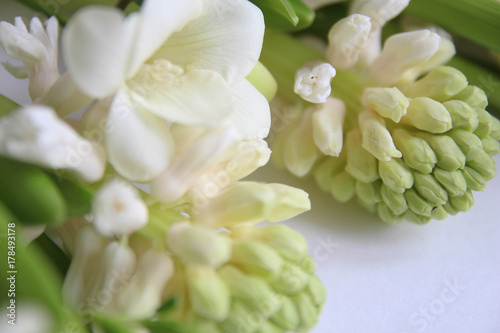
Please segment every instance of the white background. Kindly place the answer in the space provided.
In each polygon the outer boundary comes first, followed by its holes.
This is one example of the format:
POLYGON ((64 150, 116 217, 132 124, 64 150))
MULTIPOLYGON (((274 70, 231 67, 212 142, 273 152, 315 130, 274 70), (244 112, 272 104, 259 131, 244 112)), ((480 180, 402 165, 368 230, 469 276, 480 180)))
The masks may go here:
MULTIPOLYGON (((438 333, 498 333, 500 329, 500 175, 489 182, 485 192, 475 193, 476 204, 469 212, 441 221, 431 221, 428 225, 422 226, 405 223, 394 226, 385 225, 376 217, 364 211, 354 203, 342 204, 336 202, 327 194, 318 190, 311 180, 299 180, 269 165, 252 174, 251 179, 272 182, 279 182, 302 188, 309 192, 312 203, 311 211, 289 221, 288 225, 304 234, 309 243, 310 253, 317 261, 317 272, 327 288, 328 298, 318 325, 312 332, 317 333, 410 333, 415 332, 438 333)), ((0 67, 0 93, 24 105, 29 101, 26 80, 13 79, 4 69, 0 67)), ((29 11, 22 11, 9 0, 0 0, 0 19, 12 22, 14 15, 28 15, 29 11)), ((0 61, 8 60, 6 54, 0 49, 0 61)), ((500 157, 494 159, 499 163, 500 157)))

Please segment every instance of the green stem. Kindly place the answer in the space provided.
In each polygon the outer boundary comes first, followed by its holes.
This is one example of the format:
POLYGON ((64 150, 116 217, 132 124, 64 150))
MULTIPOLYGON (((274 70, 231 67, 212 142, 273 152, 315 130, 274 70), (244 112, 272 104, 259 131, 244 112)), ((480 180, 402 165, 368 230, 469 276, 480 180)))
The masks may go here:
POLYGON ((500 2, 496 0, 412 0, 405 11, 427 21, 435 23, 452 32, 474 41, 496 52, 500 52, 499 34, 500 28, 500 2))
POLYGON ((8 114, 12 111, 20 107, 17 103, 8 98, 3 95, 0 94, 0 117, 8 114))
POLYGON ((69 18, 58 10, 60 5, 49 5, 47 1, 33 0, 19 0, 17 1, 32 9, 44 13, 48 17, 55 16, 62 25, 66 24, 69 18))

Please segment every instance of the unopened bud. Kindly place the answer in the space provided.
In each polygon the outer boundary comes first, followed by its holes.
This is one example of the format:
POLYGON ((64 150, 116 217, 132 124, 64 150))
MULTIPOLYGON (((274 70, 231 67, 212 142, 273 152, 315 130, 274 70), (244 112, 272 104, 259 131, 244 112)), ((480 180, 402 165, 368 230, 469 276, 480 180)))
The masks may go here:
POLYGON ((466 102, 470 106, 474 108, 484 109, 488 105, 488 101, 486 93, 480 88, 476 86, 470 85, 458 94, 453 97, 454 100, 460 100, 466 102))
POLYGON ((466 161, 466 157, 460 148, 450 136, 444 135, 435 135, 427 133, 422 132, 417 135, 426 140, 436 155, 437 157, 437 166, 449 171, 453 171, 459 169, 463 169, 466 161))
POLYGON ((319 278, 315 275, 314 274, 311 278, 307 287, 307 292, 314 304, 314 305, 318 307, 323 305, 326 300, 326 289, 325 287, 319 278))
POLYGON ((409 210, 405 212, 402 217, 406 220, 412 223, 418 224, 419 225, 423 225, 428 223, 431 219, 431 218, 427 216, 419 215, 411 210, 409 210))
POLYGON ((392 159, 389 161, 379 161, 379 173, 382 180, 387 187, 394 191, 398 193, 402 193, 413 186, 414 180, 413 174, 409 168, 405 164, 401 159, 392 159))
POLYGON ((276 222, 286 220, 311 209, 311 205, 308 193, 300 189, 285 185, 276 183, 268 184, 266 185, 275 191, 276 195, 276 203, 274 208, 266 219, 270 222, 276 222))
POLYGON ((385 23, 394 18, 402 12, 409 4, 409 0, 356 0, 351 3, 350 10, 351 14, 357 13, 369 16, 372 21, 373 29, 379 29, 383 27, 385 23))
POLYGON ((469 190, 467 191, 466 191, 464 195, 450 198, 450 202, 452 206, 461 212, 467 212, 474 204, 474 200, 472 192, 469 190))
POLYGON ((486 181, 482 175, 467 165, 463 170, 461 170, 462 173, 465 180, 467 184, 467 188, 476 191, 484 191, 486 185, 486 181))
POLYGON ((430 173, 437 161, 437 156, 427 142, 423 139, 416 136, 411 132, 401 129, 395 129, 392 133, 396 147, 402 152, 404 161, 408 166, 422 173, 430 173))
POLYGON ((497 155, 500 151, 500 144, 498 140, 489 136, 481 140, 484 151, 491 156, 497 155))
POLYGON ((316 182, 322 190, 326 191, 330 191, 332 179, 335 175, 344 170, 345 166, 345 160, 346 154, 345 153, 337 157, 326 157, 315 169, 314 175, 316 182))
POLYGON ((261 242, 243 241, 234 245, 232 250, 231 263, 232 263, 240 267, 248 273, 260 276, 266 279, 273 280, 277 278, 281 271, 283 264, 283 260, 277 252, 271 247, 261 242))
POLYGON ((342 202, 346 202, 355 196, 355 188, 356 180, 349 172, 344 171, 332 177, 331 187, 330 191, 332 195, 337 201, 342 202))
POLYGON ((466 161, 470 161, 475 159, 477 155, 483 151, 483 147, 481 139, 471 132, 464 130, 459 129, 457 130, 453 129, 447 133, 455 142, 460 148, 466 157, 466 161))
POLYGON ((389 161, 392 157, 399 158, 402 156, 401 152, 396 149, 391 135, 385 126, 384 120, 372 111, 363 111, 359 116, 359 124, 362 134, 362 147, 372 154, 380 161, 389 161))
POLYGON ((395 224, 398 220, 398 218, 394 215, 385 202, 381 202, 377 204, 377 212, 380 218, 386 223, 391 224, 395 224))
POLYGON ((436 208, 435 206, 431 213, 431 218, 434 219, 439 220, 443 220, 448 217, 448 213, 443 206, 437 206, 436 208))
POLYGON ((483 151, 477 155, 475 159, 467 162, 467 166, 473 169, 479 173, 484 179, 488 181, 492 179, 496 172, 496 163, 487 153, 483 151))
POLYGON ((285 262, 282 269, 280 277, 272 283, 273 288, 277 290, 280 293, 290 296, 295 295, 301 291, 306 287, 309 282, 310 278, 310 274, 302 268, 296 264, 289 262, 285 262))
POLYGON ((415 171, 414 176, 415 180, 414 187, 417 192, 425 199, 436 205, 440 205, 445 204, 448 200, 448 195, 446 191, 439 183, 431 174, 423 174, 415 171))
MULTIPOLYGON (((412 188, 412 189, 407 190, 404 194, 407 201, 408 207, 409 205, 410 210, 416 214, 429 217, 434 206, 429 202, 419 195, 416 190, 412 188)), ((404 214, 408 213, 408 211, 404 214)))
POLYGON ((405 116, 401 120, 401 124, 410 125, 422 130, 432 133, 443 133, 452 128, 452 120, 450 114, 443 104, 440 103, 427 97, 418 97, 411 100, 405 116))
POLYGON ((282 308, 275 315, 270 318, 271 322, 272 322, 286 331, 294 331, 297 329, 300 320, 299 317, 298 309, 295 304, 291 299, 287 297, 282 297, 282 308))
POLYGON ((305 293, 300 293, 292 297, 298 310, 300 321, 299 328, 298 326, 298 331, 308 331, 313 328, 316 324, 318 319, 317 315, 318 311, 315 306, 310 297, 305 293))
POLYGON ((382 185, 382 181, 378 180, 370 183, 364 183, 357 180, 355 187, 357 196, 368 205, 373 205, 381 201, 382 199, 380 192, 380 189, 382 185))
POLYGON ((478 121, 479 123, 475 131, 474 132, 478 137, 482 139, 488 136, 490 133, 492 129, 492 117, 486 110, 482 109, 476 109, 478 121))
POLYGON ((365 89, 362 96, 362 104, 365 109, 377 112, 381 117, 388 118, 397 123, 399 122, 402 116, 406 115, 409 104, 408 98, 396 87, 389 88, 389 87, 371 87, 365 89))
POLYGON ((355 178, 363 182, 372 182, 379 178, 377 167, 377 160, 375 157, 362 147, 362 135, 360 130, 352 130, 347 134, 346 145, 347 160, 346 171, 351 174, 355 178))
POLYGON ((316 145, 326 156, 339 156, 342 149, 343 141, 343 129, 342 131, 346 109, 344 102, 342 100, 334 98, 328 98, 324 104, 320 105, 318 109, 313 114, 312 118, 313 134, 313 138, 316 145))
POLYGON ((404 213, 408 209, 408 205, 406 201, 405 195, 403 193, 399 193, 394 191, 384 184, 381 187, 381 194, 383 201, 394 215, 400 215, 404 213))
POLYGON ((449 171, 444 170, 438 167, 433 170, 433 175, 438 182, 444 187, 450 196, 460 196, 464 194, 467 189, 467 184, 465 179, 462 174, 461 170, 449 171))
POLYGON ((462 72, 452 67, 446 66, 442 66, 434 69, 421 79, 409 85, 405 91, 405 95, 412 98, 424 96, 440 102, 443 102, 448 100, 459 93, 467 87, 468 83, 466 76, 462 72))
POLYGON ((462 129, 473 132, 477 128, 479 123, 476 111, 466 103, 462 101, 458 100, 453 100, 442 103, 449 111, 452 121, 452 125, 453 129, 462 129))

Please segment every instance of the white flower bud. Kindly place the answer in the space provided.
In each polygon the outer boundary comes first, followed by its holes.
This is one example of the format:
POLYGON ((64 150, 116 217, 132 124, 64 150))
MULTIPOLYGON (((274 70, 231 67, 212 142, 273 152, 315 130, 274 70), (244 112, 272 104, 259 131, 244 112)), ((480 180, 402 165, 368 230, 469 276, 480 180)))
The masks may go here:
POLYGON ((142 200, 136 188, 126 182, 116 179, 114 179, 99 189, 94 198, 92 206, 92 211, 94 215, 94 224, 99 233, 106 237, 128 235, 143 227, 148 221, 148 209, 146 205, 142 200))
POLYGON ((294 92, 300 95, 303 99, 312 103, 324 103, 331 92, 330 80, 336 75, 335 67, 334 69, 329 63, 321 63, 303 67, 298 70, 295 76, 294 92))
POLYGON ((439 35, 428 30, 419 30, 415 31, 397 34, 388 38, 384 45, 382 52, 374 61, 371 67, 371 74, 381 85, 392 85, 398 83, 402 78, 405 72, 426 63, 433 56, 438 52, 441 39, 439 35))
POLYGON ((316 145, 325 155, 332 156, 339 156, 342 149, 343 141, 343 132, 342 127, 343 127, 346 110, 344 102, 339 99, 329 97, 326 102, 318 107, 318 108, 313 114, 312 118, 313 134, 314 141, 316 145))
POLYGON ((350 10, 350 14, 362 14, 370 17, 371 19, 373 30, 377 30, 382 28, 388 21, 394 18, 402 12, 409 4, 410 0, 354 0, 351 4, 350 10))
POLYGON ((369 16, 354 14, 338 21, 335 25, 333 25, 328 34, 328 38, 329 44, 326 53, 327 60, 336 68, 341 69, 347 69, 355 65, 358 60, 360 54, 366 45, 372 26, 369 16))
POLYGON ((359 115, 359 123, 363 138, 362 147, 368 151, 380 161, 389 161, 393 157, 399 158, 403 156, 400 151, 396 149, 391 135, 385 126, 385 121, 374 112, 366 110, 359 115))
POLYGON ((104 153, 101 148, 79 136, 75 130, 57 116, 53 109, 40 105, 33 105, 18 110, 0 119, 0 154, 29 163, 37 164, 54 169, 66 169, 73 170, 86 181, 91 182, 99 180, 103 176, 105 165, 104 153))

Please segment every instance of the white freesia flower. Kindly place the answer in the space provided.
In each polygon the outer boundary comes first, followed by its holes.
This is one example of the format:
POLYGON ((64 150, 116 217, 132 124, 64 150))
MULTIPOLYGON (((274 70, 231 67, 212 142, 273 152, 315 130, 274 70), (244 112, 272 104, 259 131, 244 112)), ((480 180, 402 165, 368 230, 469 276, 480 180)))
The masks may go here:
POLYGON ((53 109, 40 105, 33 105, 15 111, 8 115, 0 118, 0 154, 29 163, 37 164, 58 170, 67 169, 75 172, 86 181, 91 182, 99 180, 104 173, 105 163, 104 153, 101 148, 79 136, 75 130, 57 116, 53 109))
POLYGON ((128 183, 118 179, 115 179, 102 186, 96 194, 92 206, 92 212, 94 216, 93 224, 99 233, 106 237, 128 235, 138 230, 148 223, 148 208, 141 198, 136 188, 128 183))
POLYGON ((324 103, 331 92, 330 80, 336 75, 335 68, 328 63, 321 63, 317 64, 306 65, 298 70, 295 76, 295 80, 294 89, 295 93, 299 94, 303 99, 312 103, 324 103))
POLYGON ((249 2, 242 0, 192 0, 178 1, 146 0, 139 11, 126 16, 118 9, 109 7, 89 6, 82 9, 71 18, 64 31, 62 41, 63 55, 72 79, 84 93, 94 98, 103 100, 99 108, 88 111, 101 113, 115 129, 106 133, 105 144, 111 163, 120 174, 130 180, 145 182, 153 179, 166 169, 173 155, 171 139, 166 137, 169 130, 166 122, 200 126, 213 126, 228 122, 237 127, 244 138, 265 137, 269 131, 270 121, 269 107, 265 99, 245 78, 257 63, 262 44, 264 25, 262 14, 259 9, 249 2), (151 155, 154 150, 155 157, 140 159, 146 155, 151 155), (221 8, 226 9, 223 16, 217 10, 221 8))
POLYGON ((37 16, 30 21, 29 31, 20 17, 16 17, 14 26, 7 22, 0 22, 0 45, 10 57, 21 60, 24 66, 17 66, 7 63, 2 63, 6 69, 14 76, 20 78, 30 78, 29 93, 33 100, 37 99, 47 92, 54 83, 60 76, 57 66, 58 38, 59 29, 57 19, 53 17, 46 21, 44 26, 37 16))

